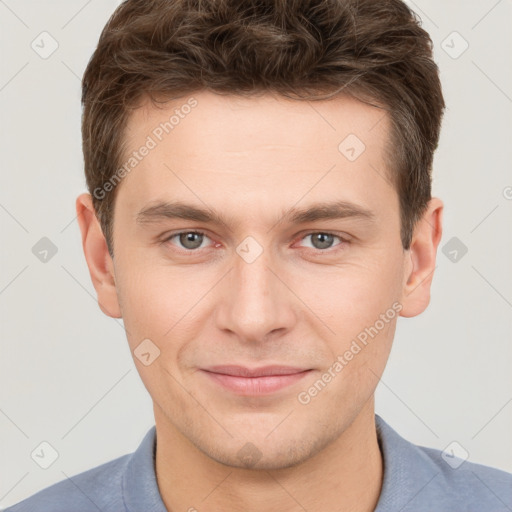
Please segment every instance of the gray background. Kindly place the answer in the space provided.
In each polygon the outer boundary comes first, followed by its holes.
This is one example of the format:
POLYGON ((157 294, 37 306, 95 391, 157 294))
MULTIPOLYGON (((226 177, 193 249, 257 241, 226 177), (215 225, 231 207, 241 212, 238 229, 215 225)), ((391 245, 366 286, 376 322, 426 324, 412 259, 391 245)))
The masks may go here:
MULTIPOLYGON (((153 422, 151 400, 141 382, 130 355, 121 321, 110 319, 99 310, 83 256, 74 207, 75 196, 85 190, 80 137, 80 79, 102 28, 118 2, 103 0, 30 1, 0 0, 2 65, 0 79, 2 189, 0 193, 0 216, 2 239, 0 288, 1 340, 0 371, 0 507, 6 507, 55 482, 134 450, 153 422), (49 469, 42 469, 30 456, 46 440, 59 454, 49 469), (57 253, 41 262, 31 250, 45 236, 57 247, 57 253), (44 59, 39 53, 51 50, 52 38, 59 44, 55 52, 44 59)), ((511 171, 512 75, 510 63, 512 0, 452 1, 417 0, 409 3, 420 16, 434 43, 448 107, 435 163, 434 193, 445 201, 444 230, 433 285, 431 305, 421 317, 400 320, 390 361, 377 391, 377 412, 402 435, 417 444, 443 449, 456 440, 455 453, 467 450, 470 460, 512 471, 512 342, 512 175, 511 171)))

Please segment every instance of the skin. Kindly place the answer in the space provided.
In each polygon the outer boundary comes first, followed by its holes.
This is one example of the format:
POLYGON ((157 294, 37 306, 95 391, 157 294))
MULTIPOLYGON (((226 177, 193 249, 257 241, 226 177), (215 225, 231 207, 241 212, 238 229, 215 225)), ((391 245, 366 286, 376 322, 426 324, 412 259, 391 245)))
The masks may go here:
MULTIPOLYGON (((307 404, 299 403, 297 394, 310 388, 350 346, 357 335, 376 322, 397 301, 401 306, 400 316, 413 317, 427 308, 441 230, 443 203, 435 197, 415 229, 410 250, 404 251, 401 244, 398 194, 389 181, 384 148, 390 129, 388 117, 379 109, 342 96, 319 102, 294 101, 267 94, 260 97, 244 98, 202 92, 193 95, 199 103, 119 184, 114 215, 114 260, 110 257, 88 193, 78 196, 76 204, 85 255, 101 309, 110 317, 123 318, 132 355, 143 339, 151 339, 161 354, 147 367, 134 355, 134 363, 153 401, 157 437, 156 470, 159 488, 167 510, 230 511, 373 511, 379 498, 383 469, 374 420, 374 393, 390 352, 398 314, 307 404), (223 364, 236 364, 254 367, 276 363, 313 370, 297 383, 267 396, 238 396, 214 383, 200 368, 223 364), (156 201, 178 201, 212 208, 227 219, 223 224, 169 218, 138 224, 137 213, 156 201), (374 212, 374 220, 350 217, 291 224, 282 217, 286 210, 340 199, 374 212), (337 149, 341 141, 352 132, 366 145, 366 150, 352 163, 337 149), (248 235, 256 240, 263 252, 250 264, 235 251, 248 235), (168 239, 173 233, 200 229, 206 234, 197 250, 178 236, 168 239), (238 454, 246 442, 258 456, 249 465, 238 454), (334 233, 330 244, 313 245, 314 233, 334 233)), ((186 97, 159 109, 146 102, 130 116, 126 133, 127 153, 140 147, 158 124, 167 119, 186 97)))

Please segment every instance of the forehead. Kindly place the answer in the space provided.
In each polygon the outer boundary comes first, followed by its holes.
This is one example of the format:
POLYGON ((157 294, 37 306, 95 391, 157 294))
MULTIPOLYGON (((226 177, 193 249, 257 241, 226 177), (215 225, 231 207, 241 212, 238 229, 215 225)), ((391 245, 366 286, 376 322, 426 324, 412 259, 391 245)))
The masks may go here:
POLYGON ((254 96, 219 95, 209 91, 188 95, 157 106, 146 98, 129 116, 124 136, 125 147, 129 150, 136 149, 138 143, 149 135, 158 143, 165 143, 167 139, 174 139, 176 147, 183 137, 189 140, 192 131, 197 141, 202 137, 209 149, 217 148, 221 151, 240 152, 253 149, 258 145, 287 145, 316 150, 320 148, 339 150, 338 145, 346 135, 352 134, 358 137, 362 142, 375 145, 385 141, 388 128, 388 117, 384 110, 361 102, 347 95, 340 95, 329 100, 308 101, 291 99, 270 93, 254 96))
POLYGON ((335 196, 336 190, 349 194, 368 197, 380 192, 390 193, 386 153, 389 125, 388 116, 383 110, 360 102, 348 96, 339 96, 330 100, 312 101, 294 100, 270 94, 249 97, 218 95, 211 92, 202 92, 169 101, 163 108, 154 106, 148 99, 130 115, 125 132, 123 164, 131 160, 134 165, 128 167, 121 187, 126 191, 119 194, 129 200, 132 208, 139 208, 149 202, 187 197, 198 203, 197 199, 223 200, 227 208, 230 198, 258 201, 261 206, 279 201, 293 205, 302 195, 335 196))

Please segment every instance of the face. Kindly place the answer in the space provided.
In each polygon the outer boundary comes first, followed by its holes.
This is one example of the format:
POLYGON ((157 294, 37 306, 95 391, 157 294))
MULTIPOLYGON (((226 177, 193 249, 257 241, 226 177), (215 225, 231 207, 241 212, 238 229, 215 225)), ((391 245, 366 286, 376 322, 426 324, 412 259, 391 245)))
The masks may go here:
POLYGON ((113 272, 115 287, 98 291, 100 300, 119 308, 137 369, 153 400, 157 428, 174 430, 212 459, 235 467, 282 468, 304 461, 338 438, 368 405, 387 360, 399 314, 404 314, 405 291, 412 267, 411 253, 401 246, 398 195, 390 182, 384 149, 391 126, 383 111, 346 97, 320 102, 291 101, 268 94, 257 98, 238 98, 205 92, 169 103, 163 110, 147 104, 134 112, 127 127, 125 161, 143 146, 150 147, 120 183, 115 206, 113 272), (286 374, 280 376, 236 377, 228 366, 286 374), (175 114, 173 128, 161 128, 175 114))

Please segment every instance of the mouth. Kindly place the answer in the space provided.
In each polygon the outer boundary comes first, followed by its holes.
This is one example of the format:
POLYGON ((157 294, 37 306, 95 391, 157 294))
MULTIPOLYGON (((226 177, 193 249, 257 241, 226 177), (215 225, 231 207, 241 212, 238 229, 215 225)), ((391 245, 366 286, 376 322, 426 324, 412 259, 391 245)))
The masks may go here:
POLYGON ((269 395, 298 382, 313 370, 287 366, 269 366, 251 369, 241 366, 229 365, 231 366, 217 366, 200 370, 213 382, 230 391, 243 396, 269 395))

